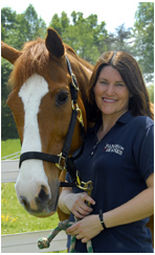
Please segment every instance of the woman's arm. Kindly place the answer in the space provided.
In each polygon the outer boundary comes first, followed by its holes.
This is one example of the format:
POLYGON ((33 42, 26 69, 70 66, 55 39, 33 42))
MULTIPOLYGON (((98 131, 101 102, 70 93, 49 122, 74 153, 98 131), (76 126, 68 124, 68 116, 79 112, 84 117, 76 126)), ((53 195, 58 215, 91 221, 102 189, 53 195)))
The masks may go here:
MULTIPOLYGON (((154 203, 153 194, 154 194, 153 189, 153 182, 154 178, 152 173, 146 181, 147 187, 144 191, 141 192, 136 196, 127 202, 120 206, 107 212, 103 213, 104 222, 106 227, 109 228, 117 226, 134 222, 142 219, 152 215, 153 213, 153 201, 154 203)), ((84 218, 69 228, 67 229, 67 233, 72 235, 76 235, 76 239, 81 239, 82 242, 86 242, 94 237, 98 234, 103 230, 103 228, 99 220, 99 219, 98 215, 89 215, 84 218)))
POLYGON ((120 225, 134 222, 150 216, 153 214, 153 208, 154 208, 153 204, 154 198, 153 199, 154 191, 154 174, 152 174, 147 178, 146 183, 148 188, 143 191, 133 198, 124 204, 110 211, 104 213, 103 215, 105 224, 107 228, 108 228, 120 225))

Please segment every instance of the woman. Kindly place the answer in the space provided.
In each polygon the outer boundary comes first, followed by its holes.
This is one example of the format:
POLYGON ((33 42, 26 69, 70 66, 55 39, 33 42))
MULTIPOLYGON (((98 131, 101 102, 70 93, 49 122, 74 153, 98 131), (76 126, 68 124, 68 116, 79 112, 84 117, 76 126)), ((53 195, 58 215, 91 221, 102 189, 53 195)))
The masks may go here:
POLYGON ((86 252, 86 242, 91 239, 94 252, 153 252, 152 245, 151 234, 146 224, 153 212, 153 116, 147 91, 140 70, 136 61, 128 54, 124 52, 113 52, 111 51, 104 54, 100 57, 94 69, 90 82, 90 121, 95 123, 94 127, 88 130, 83 151, 79 158, 75 161, 76 167, 79 172, 79 176, 82 181, 92 180, 93 184, 93 190, 91 196, 76 189, 64 188, 59 199, 59 205, 63 211, 67 213, 71 212, 79 220, 74 225, 67 229, 67 233, 76 236, 76 252, 86 252), (89 202, 90 208, 86 202, 89 202))

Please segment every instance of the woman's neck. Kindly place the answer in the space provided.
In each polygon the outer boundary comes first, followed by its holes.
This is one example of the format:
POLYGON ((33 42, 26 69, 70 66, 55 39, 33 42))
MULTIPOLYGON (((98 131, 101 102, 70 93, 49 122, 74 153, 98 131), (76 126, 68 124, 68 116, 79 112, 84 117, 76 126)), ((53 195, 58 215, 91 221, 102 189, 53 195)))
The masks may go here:
POLYGON ((102 123, 97 133, 98 140, 101 140, 111 129, 115 124, 117 121, 126 111, 123 112, 123 113, 116 115, 117 114, 113 115, 107 115, 103 114, 102 117, 102 123))

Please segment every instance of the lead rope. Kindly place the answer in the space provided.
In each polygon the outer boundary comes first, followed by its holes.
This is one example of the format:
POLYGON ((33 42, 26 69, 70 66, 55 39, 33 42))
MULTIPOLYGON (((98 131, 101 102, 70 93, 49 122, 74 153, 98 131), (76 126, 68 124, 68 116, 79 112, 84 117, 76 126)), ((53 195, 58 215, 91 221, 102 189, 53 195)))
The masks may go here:
MULTIPOLYGON (((61 221, 58 225, 47 238, 44 237, 38 240, 38 246, 40 249, 47 248, 50 246, 50 243, 54 238, 60 231, 65 230, 74 224, 76 222, 72 222, 68 220, 63 220, 65 221, 61 221)), ((82 190, 88 193, 89 197, 90 196, 93 188, 92 181, 85 182, 81 181, 80 180, 79 175, 78 177, 78 172, 76 172, 76 178, 77 182, 76 186, 82 190)), ((76 236, 72 236, 71 239, 71 244, 69 250, 70 253, 76 253, 75 247, 76 245, 76 236)), ((87 252, 89 253, 93 253, 93 249, 91 240, 89 240, 86 244, 87 252)), ((88 203, 88 206, 90 206, 90 203, 88 203)), ((77 221, 77 219, 74 220, 77 221)))
MULTIPOLYGON (((71 239, 71 245, 69 251, 71 253, 76 253, 75 247, 76 243, 76 238, 74 235, 71 239)), ((86 244, 87 252, 89 253, 93 253, 93 249, 91 240, 89 240, 86 244)))
MULTIPOLYGON (((45 237, 39 239, 38 242, 38 248, 40 249, 49 248, 51 242, 60 231, 64 230, 64 231, 75 223, 76 222, 71 222, 68 220, 63 220, 65 221, 61 221, 58 225, 47 238, 45 237)), ((71 244, 69 252, 72 253, 76 253, 75 247, 76 243, 76 238, 74 235, 71 240, 71 244)), ((93 252, 92 244, 90 240, 89 240, 86 245, 87 249, 88 254, 93 252)))
POLYGON ((59 223, 58 225, 47 238, 45 237, 39 239, 38 242, 38 248, 42 249, 47 248, 49 248, 50 244, 50 243, 60 231, 65 230, 73 224, 75 222, 70 222, 69 220, 65 220, 60 222, 59 223))

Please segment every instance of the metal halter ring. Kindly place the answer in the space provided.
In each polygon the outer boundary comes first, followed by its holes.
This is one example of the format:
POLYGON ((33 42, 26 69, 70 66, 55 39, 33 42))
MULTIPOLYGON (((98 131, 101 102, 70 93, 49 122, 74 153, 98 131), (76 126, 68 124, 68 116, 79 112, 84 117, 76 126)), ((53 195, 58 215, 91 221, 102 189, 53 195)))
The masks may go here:
POLYGON ((55 163, 56 166, 61 170, 66 170, 66 159, 62 154, 62 152, 56 156, 60 157, 59 158, 59 159, 58 163, 55 163))
POLYGON ((78 112, 77 119, 84 128, 84 123, 81 109, 79 107, 78 103, 74 104, 73 99, 72 102, 72 110, 76 110, 78 112))

